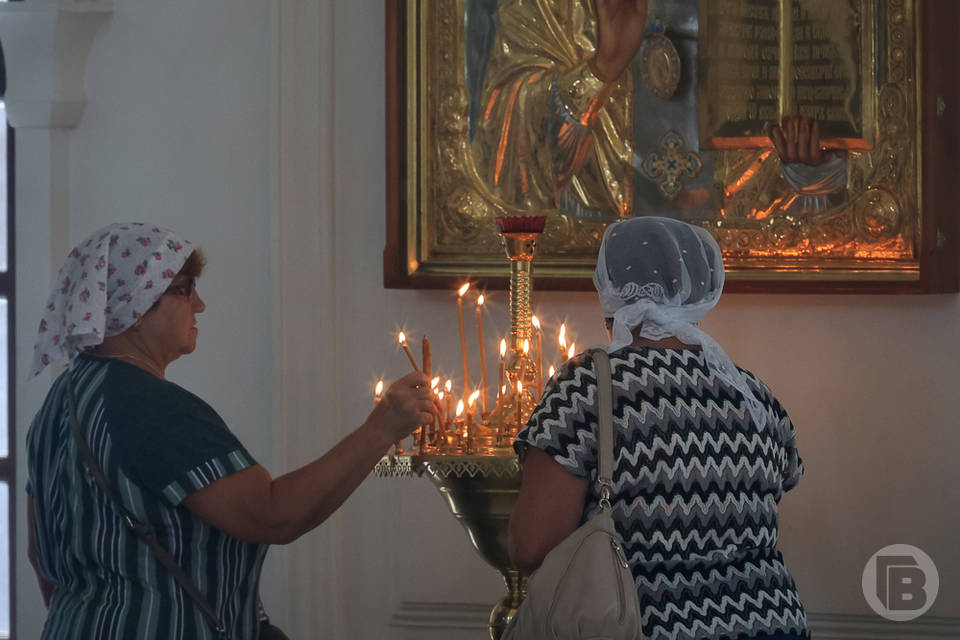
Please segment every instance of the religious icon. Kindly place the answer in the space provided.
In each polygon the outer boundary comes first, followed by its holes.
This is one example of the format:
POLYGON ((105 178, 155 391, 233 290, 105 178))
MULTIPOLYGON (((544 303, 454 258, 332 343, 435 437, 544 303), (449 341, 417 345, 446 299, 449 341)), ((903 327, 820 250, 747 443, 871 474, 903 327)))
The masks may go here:
POLYGON ((917 278, 920 146, 917 95, 919 13, 913 0, 675 0, 654 2, 617 0, 424 0, 408 4, 405 17, 434 35, 438 54, 417 57, 419 74, 412 76, 420 102, 419 135, 410 139, 421 149, 419 181, 409 182, 405 201, 421 207, 403 229, 405 257, 397 261, 408 274, 497 274, 496 215, 548 215, 542 246, 539 272, 563 276, 587 273, 606 223, 635 215, 667 215, 709 228, 718 238, 733 277, 773 270, 783 275, 868 273, 873 280, 917 278), (639 34, 623 72, 608 83, 593 68, 610 28, 597 12, 615 5, 640 7, 639 34), (822 140, 805 164, 780 162, 785 145, 774 146, 767 127, 786 118, 781 137, 822 140))
MULTIPOLYGON (((780 159, 762 146, 747 131, 723 132, 726 148, 743 151, 731 162, 712 150, 717 146, 712 132, 702 133, 700 104, 711 123, 719 121, 725 126, 744 116, 760 119, 752 110, 748 82, 743 94, 731 96, 716 108, 716 95, 725 98, 742 84, 727 78, 758 69, 744 65, 745 59, 776 67, 782 60, 759 46, 752 52, 749 43, 768 35, 777 53, 781 13, 778 0, 764 3, 677 1, 675 35, 680 43, 679 53, 661 28, 626 46, 626 62, 636 57, 643 83, 634 82, 635 65, 627 68, 612 82, 603 82, 592 73, 592 62, 601 58, 604 40, 629 39, 621 24, 632 19, 639 28, 647 19, 647 2, 592 3, 581 0, 554 0, 538 3, 507 1, 497 7, 498 30, 490 52, 476 130, 471 147, 474 164, 486 187, 506 204, 529 210, 557 209, 570 216, 615 219, 649 212, 701 222, 715 221, 721 211, 746 222, 757 217, 821 212, 829 206, 826 198, 795 197, 815 185, 828 186, 815 193, 824 197, 846 185, 846 163, 829 164, 823 172, 800 176, 795 189, 779 178, 780 159), (669 105, 648 98, 649 93, 660 99, 671 96, 672 75, 679 76, 681 67, 691 76, 669 105), (723 46, 700 40, 701 15, 723 46), (729 206, 738 191, 750 193, 749 210, 729 206), (709 65, 713 86, 701 81, 700 68, 709 65), (618 4, 618 13, 604 21, 601 9, 618 4), (559 27, 537 30, 536 24, 559 27), (678 147, 690 152, 676 156, 678 147), (765 199, 758 189, 770 192, 765 199), (728 33, 739 38, 731 43, 728 33)), ((851 13, 838 15, 834 0, 830 12, 815 12, 816 2, 796 15, 798 25, 812 25, 823 31, 823 51, 815 60, 821 65, 853 60, 855 53, 845 41, 852 27, 853 10, 866 0, 845 0, 851 13), (842 25, 827 32, 828 18, 842 25)), ((849 73, 841 78, 840 91, 852 92, 849 73)), ((772 109, 767 120, 778 120, 782 114, 772 109)), ((769 73, 775 83, 779 73, 769 73)))

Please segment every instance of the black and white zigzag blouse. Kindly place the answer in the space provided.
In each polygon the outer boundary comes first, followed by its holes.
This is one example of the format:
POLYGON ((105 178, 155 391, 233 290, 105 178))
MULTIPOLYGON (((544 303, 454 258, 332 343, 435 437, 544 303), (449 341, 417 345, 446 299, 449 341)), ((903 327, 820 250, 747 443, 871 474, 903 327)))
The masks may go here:
MULTIPOLYGON (((776 547, 778 532, 777 504, 784 492, 796 485, 804 469, 795 445, 795 431, 788 416, 765 384, 744 370, 756 397, 767 406, 769 419, 762 432, 753 425, 741 394, 712 375, 700 351, 629 347, 611 353, 615 455, 613 515, 632 566, 642 612, 643 638, 653 640, 741 640, 768 636, 809 638, 806 616, 794 583, 776 547)), ((522 456, 526 444, 541 449, 571 473, 591 480, 582 521, 597 513, 599 496, 594 483, 597 472, 597 411, 596 376, 588 353, 568 361, 548 384, 528 424, 518 435, 514 446, 522 456)))

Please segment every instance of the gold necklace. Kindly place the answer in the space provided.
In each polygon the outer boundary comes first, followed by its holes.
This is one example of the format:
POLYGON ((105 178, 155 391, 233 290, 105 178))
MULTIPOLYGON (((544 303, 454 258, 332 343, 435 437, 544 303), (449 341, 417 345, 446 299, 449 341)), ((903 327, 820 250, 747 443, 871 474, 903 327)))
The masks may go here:
POLYGON ((163 379, 164 377, 162 373, 154 363, 144 358, 139 357, 133 354, 123 353, 121 354, 100 354, 105 357, 118 358, 126 358, 134 360, 143 364, 149 369, 149 371, 159 378, 163 379))

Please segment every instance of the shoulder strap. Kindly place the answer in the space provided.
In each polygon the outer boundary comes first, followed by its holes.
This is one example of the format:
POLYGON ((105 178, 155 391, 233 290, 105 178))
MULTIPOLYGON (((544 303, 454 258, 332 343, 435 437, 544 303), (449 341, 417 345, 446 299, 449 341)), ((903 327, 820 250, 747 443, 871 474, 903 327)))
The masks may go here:
POLYGON ((609 500, 613 485, 613 461, 614 453, 612 416, 613 418, 611 368, 608 354, 605 350, 598 348, 590 351, 593 360, 597 380, 598 430, 598 473, 597 484, 600 485, 601 507, 609 509, 609 500))
POLYGON ((151 530, 133 516, 122 504, 110 486, 107 479, 83 435, 77 416, 78 409, 73 384, 73 366, 66 373, 66 380, 69 424, 80 454, 92 476, 121 516, 124 523, 129 529, 145 542, 158 559, 167 569, 200 610, 216 633, 219 639, 226 640, 226 629, 212 607, 196 587, 190 578, 182 569, 168 551, 161 546, 151 530))

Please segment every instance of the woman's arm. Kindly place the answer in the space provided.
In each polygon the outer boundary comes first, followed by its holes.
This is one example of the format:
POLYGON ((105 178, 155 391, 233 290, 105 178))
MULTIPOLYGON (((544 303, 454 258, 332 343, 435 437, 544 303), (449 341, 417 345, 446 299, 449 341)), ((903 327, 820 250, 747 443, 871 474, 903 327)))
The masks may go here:
POLYGON ((396 441, 403 438, 419 425, 431 422, 440 409, 430 389, 427 377, 419 373, 409 375, 392 385, 364 424, 318 460, 273 480, 264 467, 257 465, 218 480, 186 497, 182 503, 202 520, 236 538, 253 543, 286 544, 319 525, 339 507, 366 477, 377 462, 396 441))
POLYGON ((509 539, 510 555, 514 565, 527 575, 538 568, 547 554, 578 527, 583 510, 588 486, 588 480, 571 474, 546 453, 534 447, 528 447, 524 463, 521 489, 509 523, 509 539))
POLYGON ((54 587, 53 583, 45 580, 40 571, 37 557, 35 527, 35 515, 34 504, 32 496, 28 496, 27 504, 28 548, 28 558, 35 571, 45 606, 49 608, 50 601, 54 587))

